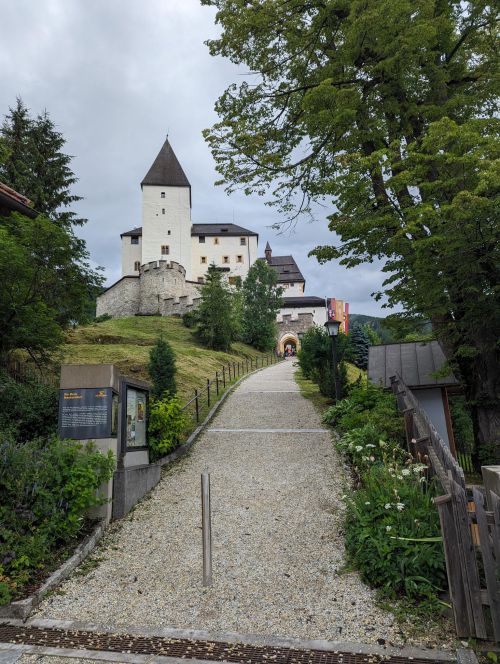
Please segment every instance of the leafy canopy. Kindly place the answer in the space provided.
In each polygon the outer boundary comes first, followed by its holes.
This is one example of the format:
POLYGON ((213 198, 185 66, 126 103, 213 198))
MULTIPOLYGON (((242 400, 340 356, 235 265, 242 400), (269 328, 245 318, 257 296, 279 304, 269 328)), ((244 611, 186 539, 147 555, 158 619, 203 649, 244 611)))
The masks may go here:
POLYGON ((244 187, 245 192, 268 196, 289 221, 322 199, 332 203, 329 229, 336 234, 332 244, 312 251, 321 262, 336 259, 348 267, 383 257, 387 276, 384 286, 389 305, 403 305, 407 317, 430 321, 451 362, 463 379, 481 448, 500 446, 500 352, 496 340, 500 337, 498 184, 499 124, 494 118, 498 108, 498 54, 497 7, 491 1, 433 0, 258 0, 203 0, 204 4, 216 7, 222 36, 208 42, 212 55, 221 55, 252 71, 252 78, 230 86, 215 104, 220 121, 204 132, 227 190, 244 187))
POLYGON ((151 393, 154 398, 161 399, 168 396, 174 396, 177 390, 175 378, 176 371, 175 356, 174 352, 170 344, 161 335, 149 353, 149 358, 148 371, 152 381, 153 385, 151 393))
POLYGON ((211 349, 228 351, 234 338, 235 328, 232 309, 232 294, 221 271, 213 264, 209 266, 205 278, 205 282, 200 290, 201 301, 197 311, 197 333, 204 344, 211 349))

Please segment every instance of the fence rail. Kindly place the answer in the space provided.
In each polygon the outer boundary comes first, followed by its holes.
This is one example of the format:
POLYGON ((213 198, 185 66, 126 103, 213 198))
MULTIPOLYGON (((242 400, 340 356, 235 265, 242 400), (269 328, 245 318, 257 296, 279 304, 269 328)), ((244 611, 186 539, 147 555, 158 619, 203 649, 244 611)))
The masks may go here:
POLYGON ((500 496, 493 490, 485 491, 482 487, 466 486, 464 473, 414 395, 399 376, 391 376, 391 387, 397 398, 399 408, 404 415, 408 448, 414 458, 427 463, 430 473, 436 477, 445 493, 434 499, 439 515, 442 534, 450 598, 453 609, 456 630, 459 637, 486 639, 491 638, 500 643, 500 496))
POLYGON ((43 370, 18 359, 6 358, 0 360, 0 369, 6 372, 10 378, 19 383, 37 383, 58 388, 59 382, 58 377, 53 370, 43 370))
POLYGON ((264 368, 282 360, 274 354, 269 354, 264 356, 253 358, 245 358, 222 365, 220 369, 215 372, 215 376, 211 379, 207 377, 206 384, 202 387, 194 390, 194 394, 192 398, 185 403, 181 410, 190 416, 193 421, 199 424, 205 414, 224 392, 242 376, 247 374, 259 368, 264 368))

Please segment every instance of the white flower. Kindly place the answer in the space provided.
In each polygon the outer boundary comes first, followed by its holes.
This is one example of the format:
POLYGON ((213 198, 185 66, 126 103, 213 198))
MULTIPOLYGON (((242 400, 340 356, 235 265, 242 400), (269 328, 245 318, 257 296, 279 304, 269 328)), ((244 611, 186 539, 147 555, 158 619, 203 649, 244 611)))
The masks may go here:
POLYGON ((386 531, 389 532, 392 530, 392 526, 388 525, 386 527, 386 531))
POLYGON ((402 469, 401 473, 403 476, 407 476, 410 475, 410 469, 404 468, 406 469, 402 469))
POLYGON ((384 507, 385 507, 386 510, 389 510, 391 507, 391 503, 386 503, 384 507))
POLYGON ((345 493, 343 496, 342 494, 342 498, 344 501, 347 497, 347 496, 345 493))
POLYGON ((403 511, 405 506, 404 503, 398 502, 396 505, 396 507, 398 510, 399 511, 403 511))
POLYGON ((370 505, 371 504, 370 501, 366 501, 365 504, 366 505, 370 505))
POLYGON ((422 483, 426 481, 426 478, 423 476, 422 476, 419 481, 422 483))
POLYGON ((404 479, 403 478, 403 476, 401 475, 397 475, 397 479, 400 480, 404 479))
POLYGON ((369 448, 375 448, 376 446, 372 444, 366 444, 366 447, 369 448))
POLYGON ((363 446, 359 446, 359 445, 355 447, 355 451, 357 452, 361 452, 363 450, 363 446))
POLYGON ((373 456, 371 456, 370 455, 369 460, 373 462, 375 461, 375 457, 373 456))

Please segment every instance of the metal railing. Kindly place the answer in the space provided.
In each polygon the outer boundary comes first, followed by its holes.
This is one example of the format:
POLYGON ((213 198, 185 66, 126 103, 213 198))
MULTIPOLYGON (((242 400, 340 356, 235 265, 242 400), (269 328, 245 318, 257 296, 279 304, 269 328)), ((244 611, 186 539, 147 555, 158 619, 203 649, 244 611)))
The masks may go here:
POLYGON ((212 379, 207 378, 205 386, 195 389, 193 397, 186 402, 181 409, 198 425, 200 422, 220 396, 241 377, 257 369, 266 367, 279 362, 283 359, 278 357, 273 353, 262 356, 253 358, 245 358, 222 365, 220 369, 216 371, 212 379))

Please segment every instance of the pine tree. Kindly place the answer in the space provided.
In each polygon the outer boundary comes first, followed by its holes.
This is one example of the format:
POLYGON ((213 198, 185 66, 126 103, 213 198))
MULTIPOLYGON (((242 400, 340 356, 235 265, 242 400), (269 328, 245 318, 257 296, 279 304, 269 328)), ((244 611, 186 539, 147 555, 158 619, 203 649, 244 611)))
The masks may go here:
POLYGON ((4 163, 0 165, 0 180, 26 196, 32 201, 34 209, 67 228, 84 224, 87 220, 77 218, 75 213, 67 209, 73 203, 78 201, 82 198, 71 193, 70 187, 78 181, 70 167, 72 157, 62 151, 66 142, 62 134, 57 131, 46 110, 34 119, 21 99, 17 98, 15 108, 9 109, 9 113, 5 118, 1 131, 7 153, 4 163))
POLYGON ((175 377, 176 370, 175 355, 169 343, 161 335, 155 345, 150 351, 148 369, 153 385, 151 393, 154 398, 160 399, 169 396, 174 396, 177 391, 175 377))
POLYGON ((201 302, 197 311, 198 316, 197 333, 201 340, 207 347, 217 350, 228 351, 234 338, 235 330, 232 307, 232 294, 224 280, 222 272, 213 263, 208 269, 204 284, 201 288, 201 302))
POLYGON ((275 345, 277 332, 276 315, 280 308, 283 289, 277 286, 277 272, 263 260, 257 260, 250 268, 247 276, 243 284, 243 340, 258 349, 263 351, 272 349, 275 345))
POLYGON ((356 366, 362 369, 366 369, 368 365, 368 351, 370 344, 369 338, 364 328, 360 326, 352 330, 350 337, 351 337, 350 342, 352 344, 354 352, 354 362, 356 366))

